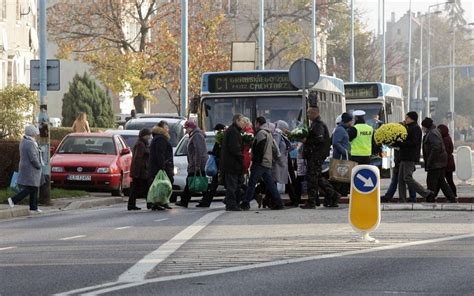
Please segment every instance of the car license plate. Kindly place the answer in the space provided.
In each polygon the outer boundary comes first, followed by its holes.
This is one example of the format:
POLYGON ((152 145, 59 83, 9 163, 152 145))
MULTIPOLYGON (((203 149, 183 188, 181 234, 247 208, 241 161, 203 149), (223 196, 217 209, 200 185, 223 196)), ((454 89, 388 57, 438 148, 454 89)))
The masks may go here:
POLYGON ((91 181, 91 176, 89 175, 68 175, 67 179, 71 181, 91 181))

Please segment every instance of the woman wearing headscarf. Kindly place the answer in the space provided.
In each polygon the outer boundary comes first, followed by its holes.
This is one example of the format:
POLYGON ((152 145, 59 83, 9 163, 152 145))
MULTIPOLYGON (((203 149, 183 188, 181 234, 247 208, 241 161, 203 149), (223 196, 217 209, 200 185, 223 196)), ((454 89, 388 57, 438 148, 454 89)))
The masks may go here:
POLYGON ((76 119, 73 124, 72 128, 73 132, 82 133, 89 133, 91 132, 88 121, 87 120, 87 115, 85 112, 81 112, 76 119))
POLYGON ((133 180, 132 183, 131 193, 128 202, 128 210, 140 210, 142 209, 136 206, 136 198, 144 198, 146 199, 149 186, 148 185, 148 163, 150 152, 149 146, 149 142, 151 138, 151 132, 147 127, 139 131, 139 138, 135 145, 133 149, 133 155, 131 167, 131 176, 133 180))
POLYGON ((35 137, 39 135, 39 130, 34 126, 30 125, 25 128, 25 134, 20 144, 20 154, 19 173, 17 183, 22 190, 14 196, 8 199, 8 203, 12 208, 29 195, 30 197, 30 211, 39 213, 43 212, 38 207, 38 190, 44 181, 42 177, 42 161, 41 152, 36 141, 35 137))

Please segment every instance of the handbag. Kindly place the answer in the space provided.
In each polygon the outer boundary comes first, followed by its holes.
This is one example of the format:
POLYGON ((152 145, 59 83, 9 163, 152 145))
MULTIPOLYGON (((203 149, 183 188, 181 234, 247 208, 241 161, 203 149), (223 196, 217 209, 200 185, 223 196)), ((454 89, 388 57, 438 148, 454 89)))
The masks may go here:
POLYGON ((206 164, 205 169, 206 175, 212 177, 216 176, 218 172, 216 160, 216 158, 214 155, 210 155, 206 164))
POLYGON ((188 177, 188 187, 191 193, 193 193, 206 192, 208 188, 208 179, 206 176, 202 176, 202 174, 200 170, 199 172, 195 172, 193 176, 188 177))
POLYGON ((350 183, 351 179, 351 174, 352 170, 356 165, 357 167, 357 162, 351 161, 349 160, 347 150, 346 152, 346 156, 347 160, 340 159, 336 159, 332 158, 330 161, 329 178, 330 181, 335 181, 345 183, 350 183))
POLYGON ((164 170, 160 170, 155 177, 153 182, 149 189, 147 196, 147 202, 153 204, 157 203, 163 205, 168 204, 172 193, 172 184, 164 170))
POLYGON ((11 179, 10 185, 10 189, 15 193, 17 193, 21 191, 19 187, 17 182, 19 174, 18 172, 14 172, 11 179))

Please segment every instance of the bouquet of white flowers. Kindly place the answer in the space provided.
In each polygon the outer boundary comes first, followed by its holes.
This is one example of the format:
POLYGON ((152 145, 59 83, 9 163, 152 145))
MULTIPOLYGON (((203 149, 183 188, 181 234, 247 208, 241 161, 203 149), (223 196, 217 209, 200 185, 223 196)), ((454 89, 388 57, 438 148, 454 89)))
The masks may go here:
POLYGON ((288 139, 291 141, 300 141, 303 139, 308 137, 309 131, 307 126, 300 126, 302 127, 298 127, 292 130, 288 136, 288 139))
POLYGON ((252 133, 245 132, 241 133, 241 134, 244 144, 249 144, 253 143, 254 139, 254 135, 252 133))

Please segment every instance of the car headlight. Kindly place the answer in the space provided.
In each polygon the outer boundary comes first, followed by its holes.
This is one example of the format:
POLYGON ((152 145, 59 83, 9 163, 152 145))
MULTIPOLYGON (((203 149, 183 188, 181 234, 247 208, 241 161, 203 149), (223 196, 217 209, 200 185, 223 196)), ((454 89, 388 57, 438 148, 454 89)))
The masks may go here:
POLYGON ((105 173, 103 174, 107 173, 110 173, 110 168, 106 167, 101 167, 103 168, 98 168, 97 171, 97 173, 105 173))
POLYGON ((62 167, 52 167, 51 170, 51 172, 58 173, 64 172, 64 168, 62 167))
POLYGON ((179 173, 179 168, 176 166, 174 166, 174 170, 173 171, 174 175, 178 175, 179 173))

